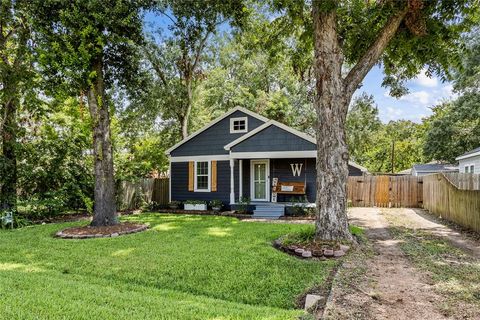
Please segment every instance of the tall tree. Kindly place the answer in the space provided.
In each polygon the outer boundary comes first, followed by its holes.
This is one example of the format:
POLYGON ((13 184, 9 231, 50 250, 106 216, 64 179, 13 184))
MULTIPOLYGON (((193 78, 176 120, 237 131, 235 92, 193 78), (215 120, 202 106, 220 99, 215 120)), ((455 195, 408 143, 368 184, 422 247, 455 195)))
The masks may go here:
POLYGON ((480 142, 480 96, 480 42, 479 27, 465 38, 466 48, 462 57, 462 61, 463 69, 455 71, 454 82, 454 89, 460 95, 455 100, 441 103, 433 108, 433 115, 426 120, 427 127, 426 136, 426 142, 424 148, 425 156, 430 159, 441 160, 454 163, 456 157, 479 146, 480 142))
POLYGON ((473 0, 449 1, 434 0, 430 1, 415 0, 395 1, 356 1, 313 0, 311 8, 307 2, 278 0, 273 2, 273 6, 280 15, 276 20, 288 20, 292 22, 281 30, 274 30, 274 35, 292 35, 300 30, 300 40, 313 41, 315 55, 313 60, 316 82, 316 97, 314 103, 317 115, 316 137, 317 141, 317 207, 316 238, 328 240, 351 239, 346 211, 346 186, 349 155, 346 142, 345 125, 348 106, 354 93, 373 66, 381 62, 386 75, 383 84, 392 87, 391 93, 398 94, 405 92, 402 88, 402 82, 417 75, 424 65, 428 65, 428 74, 437 74, 444 78, 449 77, 449 67, 458 62, 458 40, 463 32, 470 29, 478 17, 479 3, 473 0))
POLYGON ((0 210, 4 209, 16 211, 17 193, 17 134, 18 130, 17 113, 21 104, 26 105, 22 100, 33 86, 33 70, 32 66, 29 22, 25 10, 26 1, 2 0, 0 4, 0 126, 1 145, 0 162, 0 210))
POLYGON ((204 78, 202 72, 202 66, 206 47, 211 36, 215 34, 220 26, 228 22, 239 23, 246 12, 242 1, 219 1, 213 0, 201 1, 165 0, 160 2, 156 9, 169 23, 169 31, 166 35, 161 33, 156 37, 161 41, 158 43, 153 40, 145 47, 145 54, 157 76, 161 85, 160 89, 170 93, 169 103, 164 106, 180 123, 182 137, 186 138, 189 133, 189 126, 193 103, 196 82, 204 78))
POLYGON ((60 87, 71 92, 72 96, 84 95, 88 104, 93 126, 93 148, 95 181, 94 196, 94 215, 91 225, 96 226, 114 225, 118 223, 115 200, 114 172, 110 120, 111 100, 107 91, 113 87, 120 88, 134 79, 137 72, 138 59, 135 45, 142 43, 142 21, 141 10, 146 4, 142 1, 117 0, 113 1, 92 0, 86 1, 78 0, 40 1, 30 1, 30 9, 35 18, 36 40, 39 44, 38 55, 44 76, 51 86, 49 91, 53 96, 60 87))
POLYGON ((365 166, 365 165, 368 160, 368 152, 371 147, 373 142, 378 134, 382 124, 378 115, 378 108, 375 104, 373 97, 364 93, 355 99, 349 109, 346 122, 347 142, 351 159, 356 162, 365 166))

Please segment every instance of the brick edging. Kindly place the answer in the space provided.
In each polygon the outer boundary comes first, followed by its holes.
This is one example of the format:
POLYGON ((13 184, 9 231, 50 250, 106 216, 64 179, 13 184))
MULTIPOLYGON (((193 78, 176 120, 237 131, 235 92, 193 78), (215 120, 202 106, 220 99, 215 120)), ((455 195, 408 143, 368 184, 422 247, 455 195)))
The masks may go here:
POLYGON ((109 234, 104 235, 102 234, 84 234, 80 235, 76 234, 69 234, 64 232, 67 231, 72 228, 68 228, 60 231, 55 234, 56 237, 64 239, 79 239, 98 238, 102 238, 117 237, 121 235, 136 233, 146 230, 149 227, 146 225, 141 225, 136 228, 128 230, 116 232, 109 234))

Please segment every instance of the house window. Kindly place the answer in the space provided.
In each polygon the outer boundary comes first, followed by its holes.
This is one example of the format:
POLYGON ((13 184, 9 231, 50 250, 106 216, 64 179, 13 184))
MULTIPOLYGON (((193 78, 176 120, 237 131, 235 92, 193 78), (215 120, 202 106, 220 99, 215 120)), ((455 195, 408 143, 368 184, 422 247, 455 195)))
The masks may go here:
POLYGON ((248 131, 248 118, 246 117, 242 117, 238 118, 231 118, 230 121, 230 133, 243 133, 248 131))
POLYGON ((467 166, 464 167, 464 172, 467 173, 469 172, 469 167, 467 166))
POLYGON ((470 165, 470 173, 474 173, 474 165, 470 165))
POLYGON ((199 192, 203 191, 208 192, 210 191, 210 162, 208 161, 196 161, 195 164, 195 191, 199 191, 199 192))

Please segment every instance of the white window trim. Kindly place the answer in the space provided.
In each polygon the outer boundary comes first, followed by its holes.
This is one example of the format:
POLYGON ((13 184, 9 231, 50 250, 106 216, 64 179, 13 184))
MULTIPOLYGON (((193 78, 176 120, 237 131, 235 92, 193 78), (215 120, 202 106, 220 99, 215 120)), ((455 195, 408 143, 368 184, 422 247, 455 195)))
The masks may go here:
POLYGON ((248 117, 237 117, 233 118, 230 118, 230 133, 244 133, 248 132, 248 117), (243 121, 241 120, 245 121, 245 129, 241 130, 234 130, 234 121, 243 121))
POLYGON ((207 161, 197 160, 194 163, 194 192, 211 192, 211 161, 207 161), (208 189, 198 189, 197 186, 197 163, 200 162, 207 162, 208 164, 208 189))
POLYGON ((465 165, 464 168, 464 173, 469 173, 470 169, 470 165, 465 165))

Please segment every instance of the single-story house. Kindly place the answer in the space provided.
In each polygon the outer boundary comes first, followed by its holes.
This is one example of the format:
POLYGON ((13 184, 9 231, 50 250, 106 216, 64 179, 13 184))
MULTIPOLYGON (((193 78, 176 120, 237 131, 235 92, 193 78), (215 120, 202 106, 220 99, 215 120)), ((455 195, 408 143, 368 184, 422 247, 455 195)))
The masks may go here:
POLYGON ((458 168, 457 166, 453 164, 437 163, 428 163, 426 164, 417 164, 412 167, 411 174, 413 176, 421 176, 438 173, 445 172, 458 172, 458 168))
MULTIPOLYGON (((286 204, 305 197, 309 203, 314 203, 316 196, 316 139, 290 127, 241 107, 236 107, 170 148, 166 152, 170 160, 170 201, 198 200, 209 201, 216 199, 221 200, 226 208, 235 208, 241 199, 249 198, 255 214, 261 215, 261 211, 270 213, 277 211, 280 216, 283 212, 286 204)), ((349 162, 349 174, 355 176, 362 175, 368 170, 352 162, 349 162)))
POLYGON ((480 174, 480 147, 477 148, 465 153, 455 159, 459 162, 459 171, 463 173, 471 173, 480 174))

